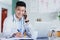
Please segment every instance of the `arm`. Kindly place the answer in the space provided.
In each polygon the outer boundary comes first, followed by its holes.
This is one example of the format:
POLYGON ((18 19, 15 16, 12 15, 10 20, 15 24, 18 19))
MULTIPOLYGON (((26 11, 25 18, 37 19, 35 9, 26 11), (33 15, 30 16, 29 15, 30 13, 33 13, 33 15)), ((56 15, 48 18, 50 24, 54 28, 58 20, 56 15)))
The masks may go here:
POLYGON ((9 35, 8 31, 9 33, 8 26, 8 21, 7 17, 4 21, 3 28, 3 32, 4 36, 5 36, 9 35))
POLYGON ((4 36, 11 36, 12 34, 12 33, 11 29, 12 25, 10 17, 7 17, 4 21, 3 28, 3 32, 4 36))
POLYGON ((26 35, 31 38, 32 36, 32 32, 31 34, 32 30, 29 24, 27 23, 26 22, 25 27, 26 35))

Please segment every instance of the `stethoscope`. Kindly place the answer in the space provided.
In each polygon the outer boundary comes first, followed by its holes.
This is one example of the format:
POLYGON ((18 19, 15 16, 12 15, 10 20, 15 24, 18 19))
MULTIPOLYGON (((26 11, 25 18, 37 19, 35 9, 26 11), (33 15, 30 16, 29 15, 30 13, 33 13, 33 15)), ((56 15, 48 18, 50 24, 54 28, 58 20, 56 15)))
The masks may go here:
MULTIPOLYGON (((23 17, 21 22, 22 28, 24 25, 23 26, 24 23, 24 19, 23 17)), ((16 21, 14 17, 14 14, 13 16, 13 22, 15 22, 16 21)), ((18 30, 20 29, 17 29, 18 32, 20 32, 22 31, 19 31, 23 29, 18 30)), ((23 31, 22 34, 24 37, 23 33, 24 34, 24 32, 27 32, 25 31, 27 30, 23 31)), ((28 34, 27 35, 30 37, 28 34)))
MULTIPOLYGON (((24 17, 22 17, 21 20, 21 25, 24 24, 24 17)), ((13 17, 13 22, 17 22, 16 21, 14 17, 14 15, 12 15, 13 17)))
MULTIPOLYGON (((24 21, 24 17, 22 17, 20 23, 21 21, 21 27, 26 28, 24 26, 25 22, 24 21)), ((13 16, 13 22, 17 22, 16 21, 14 17, 14 14, 13 16)), ((22 32, 21 31, 19 31, 23 29, 18 30, 20 29, 17 29, 18 32, 22 32)))

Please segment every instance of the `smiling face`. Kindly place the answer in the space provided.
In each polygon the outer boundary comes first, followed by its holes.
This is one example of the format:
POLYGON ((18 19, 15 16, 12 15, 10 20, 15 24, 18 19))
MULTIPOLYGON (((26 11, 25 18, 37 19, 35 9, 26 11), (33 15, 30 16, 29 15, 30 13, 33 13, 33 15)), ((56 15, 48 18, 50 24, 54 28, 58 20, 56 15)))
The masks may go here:
POLYGON ((18 19, 21 19, 25 13, 26 9, 24 6, 19 6, 15 8, 15 14, 18 19))

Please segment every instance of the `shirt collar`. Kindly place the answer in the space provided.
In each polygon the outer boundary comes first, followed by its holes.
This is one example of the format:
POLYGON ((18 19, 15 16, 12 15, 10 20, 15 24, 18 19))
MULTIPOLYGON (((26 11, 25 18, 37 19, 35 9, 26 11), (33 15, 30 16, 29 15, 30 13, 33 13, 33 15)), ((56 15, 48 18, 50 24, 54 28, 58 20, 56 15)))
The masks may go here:
POLYGON ((14 19, 15 21, 19 21, 24 20, 24 17, 21 18, 21 20, 17 19, 15 13, 14 15, 14 19))

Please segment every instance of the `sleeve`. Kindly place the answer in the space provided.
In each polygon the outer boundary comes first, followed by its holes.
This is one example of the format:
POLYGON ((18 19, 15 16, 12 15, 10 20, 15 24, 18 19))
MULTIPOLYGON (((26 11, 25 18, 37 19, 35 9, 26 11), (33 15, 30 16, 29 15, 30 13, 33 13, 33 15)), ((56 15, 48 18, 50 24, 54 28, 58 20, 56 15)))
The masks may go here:
POLYGON ((7 17, 4 21, 3 27, 3 31, 4 35, 7 35, 8 30, 6 29, 8 28, 7 24, 8 26, 7 19, 8 21, 7 17))
POLYGON ((6 36, 6 37, 11 35, 10 31, 9 20, 8 22, 9 19, 7 17, 4 21, 3 26, 3 35, 6 36))
POLYGON ((7 17, 4 21, 3 26, 3 33, 7 32, 6 31, 7 25, 7 17))
POLYGON ((31 24, 25 24, 26 35, 31 38, 32 37, 32 33, 33 29, 30 27, 32 27, 31 24))
POLYGON ((38 31, 36 31, 30 23, 25 25, 27 26, 24 28, 26 28, 26 32, 27 36, 31 38, 36 39, 38 35, 38 31))

